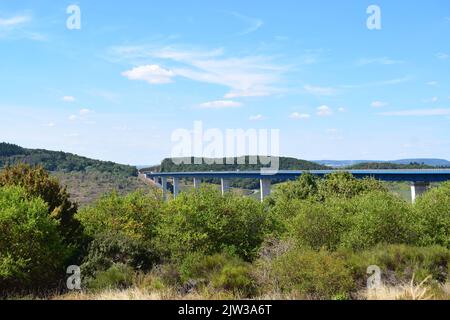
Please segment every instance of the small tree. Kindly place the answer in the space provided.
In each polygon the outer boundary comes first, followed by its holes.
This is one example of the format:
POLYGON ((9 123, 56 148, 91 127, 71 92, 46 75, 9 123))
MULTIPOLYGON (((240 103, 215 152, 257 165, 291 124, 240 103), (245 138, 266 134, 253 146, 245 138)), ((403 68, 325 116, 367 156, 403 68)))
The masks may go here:
POLYGON ((49 173, 40 166, 33 167, 27 164, 20 163, 16 165, 6 167, 0 174, 0 186, 18 186, 23 188, 30 197, 39 197, 44 200, 48 207, 48 212, 52 218, 58 221, 58 227, 60 232, 68 243, 75 243, 79 241, 82 234, 80 224, 74 217, 78 206, 70 201, 70 197, 65 187, 61 187, 58 181, 54 178, 50 177, 49 173))

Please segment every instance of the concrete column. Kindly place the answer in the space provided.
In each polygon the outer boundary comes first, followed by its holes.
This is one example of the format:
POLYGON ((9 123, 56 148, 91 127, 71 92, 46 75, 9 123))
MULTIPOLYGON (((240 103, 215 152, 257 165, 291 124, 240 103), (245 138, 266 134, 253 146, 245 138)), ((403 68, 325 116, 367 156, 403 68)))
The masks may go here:
POLYGON ((179 184, 180 180, 179 178, 173 178, 173 194, 175 199, 178 196, 180 192, 180 188, 179 184))
POLYGON ((260 182, 260 188, 261 198, 261 202, 263 202, 266 197, 270 195, 271 189, 271 180, 269 179, 261 179, 260 182))
POLYGON ((229 191, 230 187, 230 181, 226 179, 221 179, 221 189, 222 195, 226 195, 224 194, 229 191))
POLYGON ((198 190, 200 187, 201 183, 201 179, 199 178, 194 178, 193 181, 195 190, 198 190))
POLYGON ((424 194, 428 189, 430 184, 431 183, 423 182, 415 182, 411 184, 411 192, 412 202, 415 203, 417 198, 424 194))
POLYGON ((168 194, 167 185, 167 178, 165 177, 161 177, 161 182, 163 197, 164 200, 167 200, 167 192, 168 194))
POLYGON ((153 180, 156 184, 159 184, 159 178, 158 177, 154 177, 153 180))

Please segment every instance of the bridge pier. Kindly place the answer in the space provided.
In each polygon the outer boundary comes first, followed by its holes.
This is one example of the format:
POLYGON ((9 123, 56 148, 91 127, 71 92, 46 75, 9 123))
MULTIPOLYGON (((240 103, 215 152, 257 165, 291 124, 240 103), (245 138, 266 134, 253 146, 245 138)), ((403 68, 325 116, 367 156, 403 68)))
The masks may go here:
POLYGON ((175 199, 179 194, 180 192, 180 188, 179 184, 180 180, 179 178, 173 178, 173 195, 175 199))
POLYGON ((428 189, 430 185, 430 183, 424 182, 413 182, 411 185, 411 192, 412 202, 415 203, 418 197, 419 197, 425 193, 428 189))
POLYGON ((167 195, 168 191, 167 186, 167 178, 165 177, 161 177, 161 182, 163 198, 165 200, 167 200, 167 195))
POLYGON ((260 188, 261 198, 261 202, 264 202, 264 199, 270 195, 271 189, 271 180, 269 179, 260 179, 260 188))
POLYGON ((223 196, 229 191, 230 187, 230 180, 226 179, 221 179, 221 191, 223 196))
POLYGON ((194 189, 197 190, 199 189, 201 184, 201 180, 200 178, 196 178, 194 177, 193 179, 194 189))

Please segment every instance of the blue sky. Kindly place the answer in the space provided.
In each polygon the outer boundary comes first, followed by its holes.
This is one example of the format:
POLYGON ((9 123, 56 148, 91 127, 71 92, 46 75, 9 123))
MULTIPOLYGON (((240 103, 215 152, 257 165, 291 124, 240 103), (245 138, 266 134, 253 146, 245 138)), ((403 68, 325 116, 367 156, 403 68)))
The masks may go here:
POLYGON ((363 1, 359 0, 279 1, 103 1, 3 0, 0 4, 0 140, 19 144, 26 147, 68 151, 94 158, 132 164, 153 164, 171 155, 171 133, 178 128, 192 129, 194 121, 201 120, 205 128, 234 129, 280 129, 280 154, 306 159, 391 159, 417 157, 433 157, 450 158, 450 5, 448 0, 413 1, 363 1), (366 25, 368 6, 373 4, 381 8, 382 30, 369 30, 366 25), (68 30, 66 8, 73 3, 81 8, 81 30, 68 30))

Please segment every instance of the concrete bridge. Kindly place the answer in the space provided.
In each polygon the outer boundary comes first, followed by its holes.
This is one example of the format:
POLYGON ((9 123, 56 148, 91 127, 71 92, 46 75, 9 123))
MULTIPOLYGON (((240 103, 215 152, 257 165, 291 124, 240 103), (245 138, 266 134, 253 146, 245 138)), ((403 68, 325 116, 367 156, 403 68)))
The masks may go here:
POLYGON ((180 192, 179 181, 183 178, 193 179, 195 189, 199 188, 202 179, 221 179, 221 186, 222 194, 226 193, 230 187, 230 181, 233 179, 260 179, 261 202, 270 194, 271 186, 273 180, 280 181, 295 180, 303 174, 307 172, 319 177, 323 177, 330 173, 339 172, 348 172, 358 179, 370 177, 380 180, 386 181, 411 182, 411 198, 414 203, 416 198, 427 191, 431 182, 442 182, 450 180, 450 170, 440 169, 426 170, 322 170, 300 171, 288 171, 282 170, 270 175, 265 174, 260 171, 244 171, 222 172, 198 172, 144 173, 145 177, 152 180, 161 185, 165 198, 168 192, 167 185, 168 180, 172 178, 173 184, 173 194, 175 198, 180 192))

